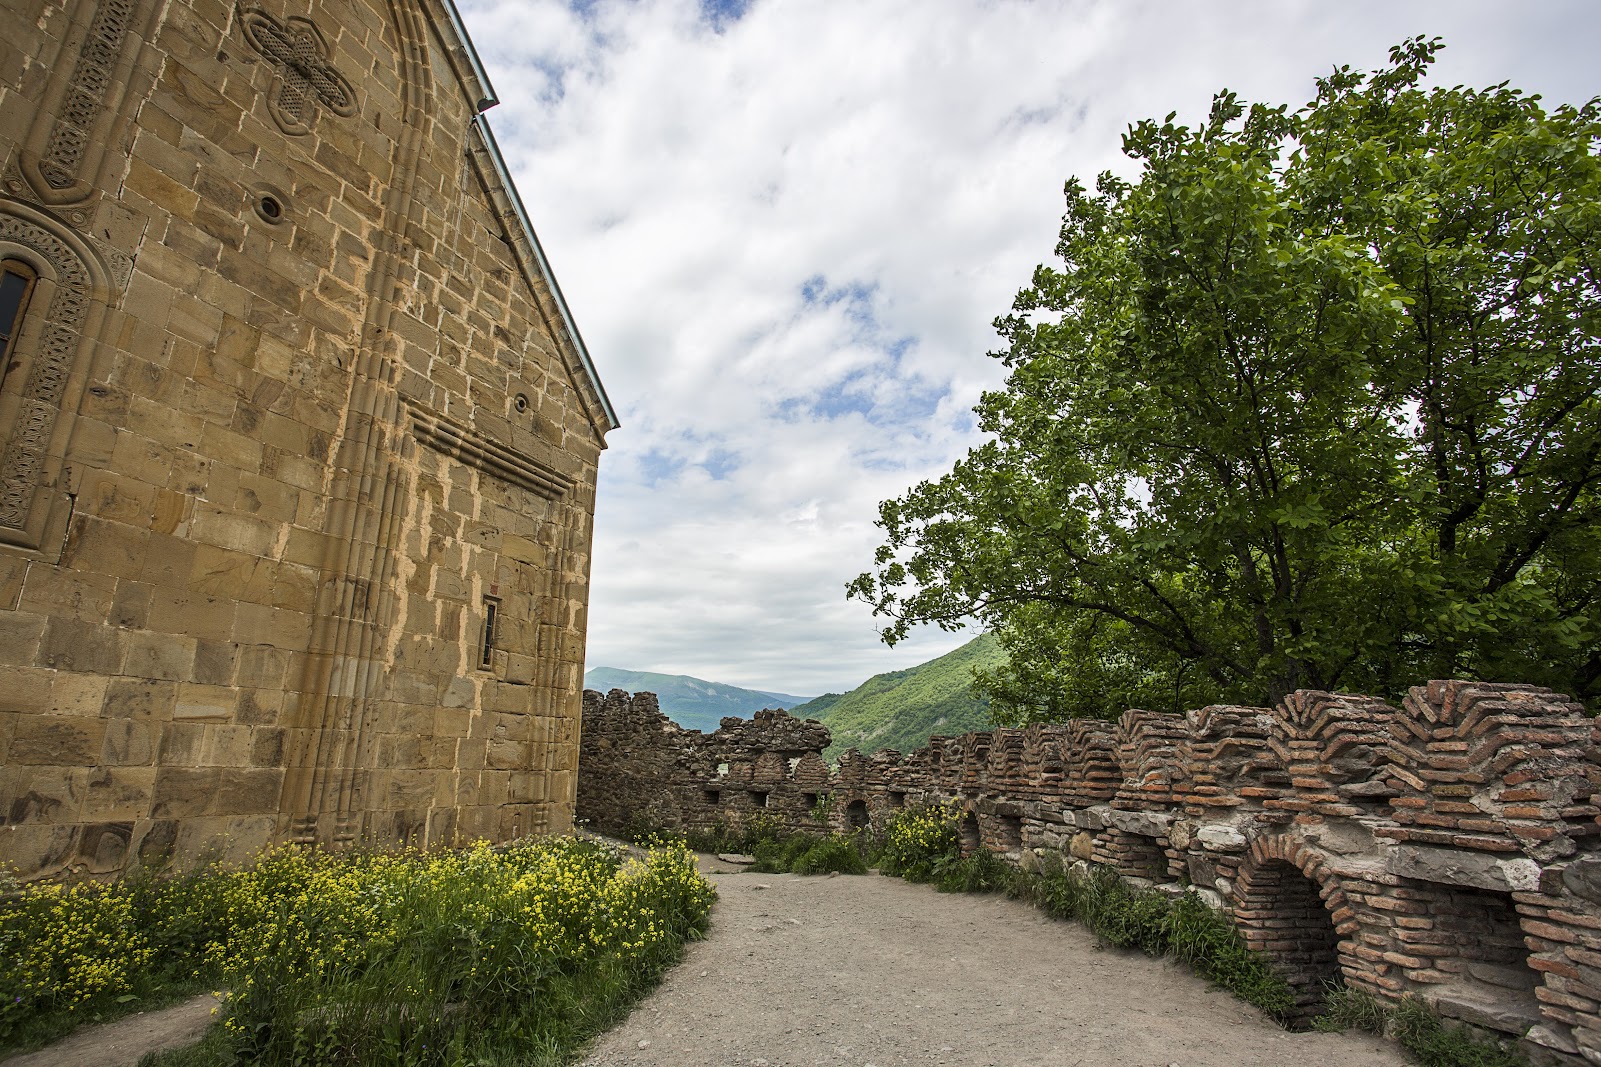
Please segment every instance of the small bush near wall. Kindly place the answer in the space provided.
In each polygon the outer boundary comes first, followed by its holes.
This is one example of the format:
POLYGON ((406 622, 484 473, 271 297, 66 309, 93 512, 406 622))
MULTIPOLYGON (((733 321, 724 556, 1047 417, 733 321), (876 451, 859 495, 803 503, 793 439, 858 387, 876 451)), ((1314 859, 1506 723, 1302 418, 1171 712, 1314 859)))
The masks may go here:
POLYGON ((888 822, 878 864, 882 873, 917 882, 933 881, 945 869, 960 859, 960 825, 964 814, 959 807, 947 804, 898 809, 888 822))
POLYGON ((273 850, 249 868, 217 871, 175 883, 29 887, 0 908, 0 988, 7 1010, 0 1018, 0 1042, 15 1047, 52 1018, 75 1017, 132 995, 143 976, 181 969, 227 988, 222 1027, 184 1063, 352 1064, 404 1062, 422 1067, 464 1061, 561 1062, 641 994, 704 926, 714 893, 683 848, 656 848, 641 862, 588 842, 559 838, 493 849, 484 844, 464 851, 430 854, 327 853, 291 848, 273 850))
POLYGON ((1313 1023, 1317 1029, 1327 1031, 1357 1029, 1394 1038, 1420 1067, 1528 1067, 1529 1061, 1510 1042, 1461 1026, 1447 1025, 1425 1002, 1411 996, 1394 1006, 1386 1005, 1371 995, 1357 990, 1330 990, 1327 999, 1327 1011, 1313 1023))
POLYGON ((1153 956, 1170 956, 1189 965, 1197 973, 1280 1019, 1294 1006, 1291 990, 1262 957, 1250 951, 1226 916, 1210 908, 1191 892, 1171 898, 1153 890, 1133 890, 1110 868, 1095 868, 1087 876, 1074 873, 1056 862, 1033 874, 1017 872, 1010 890, 1011 896, 1032 902, 1054 917, 1079 920, 1107 942, 1121 948, 1134 948, 1153 956))

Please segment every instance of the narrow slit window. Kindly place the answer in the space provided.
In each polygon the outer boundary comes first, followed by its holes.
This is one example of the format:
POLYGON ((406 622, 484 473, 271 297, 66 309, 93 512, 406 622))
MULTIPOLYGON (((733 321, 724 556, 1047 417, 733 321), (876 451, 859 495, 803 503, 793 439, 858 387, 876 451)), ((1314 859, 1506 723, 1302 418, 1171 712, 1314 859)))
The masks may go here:
POLYGON ((10 368, 13 355, 12 350, 15 337, 19 333, 35 281, 35 274, 23 264, 15 260, 0 261, 0 381, 10 368))
POLYGON ((484 619, 481 646, 480 667, 488 670, 492 665, 493 653, 495 649, 498 630, 498 600, 485 596, 484 603, 484 619))

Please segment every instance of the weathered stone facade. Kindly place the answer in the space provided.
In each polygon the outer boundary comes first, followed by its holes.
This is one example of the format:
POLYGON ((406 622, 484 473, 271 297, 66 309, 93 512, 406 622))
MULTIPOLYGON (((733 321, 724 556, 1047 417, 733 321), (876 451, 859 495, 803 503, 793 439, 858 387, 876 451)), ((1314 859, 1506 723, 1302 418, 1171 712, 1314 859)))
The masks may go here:
POLYGON ((495 98, 448 0, 172 0, 22 0, 0 38, 0 264, 25 294, 0 387, 0 858, 30 875, 255 848, 272 840, 438 840, 564 829, 572 815, 596 463, 614 416, 481 114, 495 98))
POLYGON ((1275 709, 1211 707, 1181 717, 1131 710, 1116 723, 1087 721, 939 738, 913 753, 846 754, 834 772, 819 761, 825 730, 772 712, 704 737, 667 723, 649 694, 587 693, 578 815, 608 829, 649 818, 666 825, 705 827, 760 809, 803 829, 817 798, 827 795, 834 827, 879 826, 905 804, 954 802, 964 809, 963 841, 1029 865, 1047 853, 1112 866, 1126 878, 1176 892, 1188 886, 1232 916, 1248 943, 1271 956, 1299 993, 1304 1014, 1317 1010, 1324 982, 1335 979, 1388 999, 1415 992, 1446 1014, 1527 1038, 1545 1056, 1601 1063, 1601 826, 1595 792, 1601 781, 1601 731, 1580 705, 1546 689, 1436 681, 1413 690, 1400 708, 1364 697, 1300 692, 1275 709))

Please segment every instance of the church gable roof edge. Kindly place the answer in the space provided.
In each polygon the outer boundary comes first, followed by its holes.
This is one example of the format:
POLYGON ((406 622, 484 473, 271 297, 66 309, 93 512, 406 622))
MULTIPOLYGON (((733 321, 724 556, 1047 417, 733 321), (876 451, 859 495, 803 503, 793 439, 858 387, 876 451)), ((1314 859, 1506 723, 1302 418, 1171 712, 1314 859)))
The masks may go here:
POLYGON ((470 96, 475 97, 474 108, 480 114, 499 104, 498 97, 463 22, 455 0, 440 0, 447 16, 448 25, 456 38, 455 42, 470 71, 471 78, 474 83, 466 86, 470 96))
POLYGON ((485 115, 480 113, 472 120, 479 137, 480 145, 492 168, 494 177, 510 209, 516 224, 554 301, 574 351, 604 413, 608 429, 616 429, 620 424, 615 410, 604 387, 536 234, 485 115))

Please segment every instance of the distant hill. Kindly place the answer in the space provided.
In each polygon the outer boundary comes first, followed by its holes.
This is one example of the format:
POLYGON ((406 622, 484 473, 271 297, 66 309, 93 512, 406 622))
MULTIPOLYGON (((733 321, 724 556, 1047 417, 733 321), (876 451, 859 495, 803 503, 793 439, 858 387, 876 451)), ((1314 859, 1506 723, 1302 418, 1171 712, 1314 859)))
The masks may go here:
POLYGON ((1004 653, 992 635, 984 634, 954 651, 910 669, 877 675, 847 694, 828 694, 789 709, 796 717, 820 719, 832 730, 833 742, 823 755, 831 761, 852 746, 867 754, 885 748, 909 753, 935 735, 953 735, 989 728, 988 704, 971 693, 971 671, 974 666, 987 667, 1004 661, 1004 653))
POLYGON ((662 711, 682 727, 710 732, 718 728, 723 717, 734 716, 749 718, 758 710, 794 707, 807 701, 808 697, 746 689, 687 676, 633 671, 596 666, 585 673, 585 687, 604 692, 616 687, 632 692, 648 691, 656 694, 662 711))

